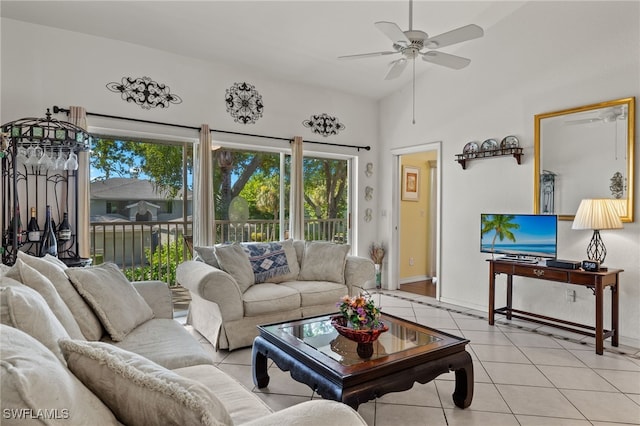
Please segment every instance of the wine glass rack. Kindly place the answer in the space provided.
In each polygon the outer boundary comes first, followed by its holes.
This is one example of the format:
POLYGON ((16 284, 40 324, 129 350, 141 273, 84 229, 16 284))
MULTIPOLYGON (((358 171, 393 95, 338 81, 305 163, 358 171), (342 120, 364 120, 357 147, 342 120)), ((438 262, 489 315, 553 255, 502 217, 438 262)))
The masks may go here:
POLYGON ((27 118, 2 125, 2 143, 0 154, 2 166, 1 185, 4 200, 0 217, 0 229, 2 233, 2 244, 0 248, 2 263, 9 265, 15 263, 18 250, 38 256, 41 241, 30 241, 27 236, 26 228, 32 207, 36 208, 38 222, 42 231, 44 223, 46 206, 51 206, 53 220, 58 224, 62 220, 64 212, 68 212, 72 230, 70 240, 58 241, 58 257, 66 263, 74 264, 78 256, 78 239, 76 233, 78 229, 78 189, 77 154, 89 148, 90 135, 75 125, 53 119, 47 109, 47 117, 43 119, 27 118), (18 232, 18 216, 23 224, 22 233, 18 232))

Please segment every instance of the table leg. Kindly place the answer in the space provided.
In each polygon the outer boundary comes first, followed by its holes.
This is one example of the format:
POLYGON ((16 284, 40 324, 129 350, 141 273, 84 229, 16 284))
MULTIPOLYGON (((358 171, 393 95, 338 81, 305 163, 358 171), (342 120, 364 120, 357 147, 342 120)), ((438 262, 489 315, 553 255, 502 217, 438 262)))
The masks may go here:
POLYGON ((512 291, 513 275, 509 274, 508 276, 507 274, 507 285, 506 289, 507 297, 506 304, 507 302, 507 313, 506 318, 509 320, 513 319, 512 318, 512 291))
POLYGON ((252 352, 252 367, 253 381, 255 385, 259 388, 263 388, 268 386, 270 379, 267 372, 267 356, 260 352, 261 345, 263 340, 259 335, 254 341, 252 352))
POLYGON ((489 325, 494 325, 495 315, 494 311, 495 307, 495 280, 494 267, 493 262, 490 262, 489 275, 489 296, 488 317, 489 325))
POLYGON ((604 340, 603 327, 603 285, 601 281, 598 281, 595 286, 595 299, 596 305, 595 310, 596 314, 595 323, 596 321, 595 328, 596 350, 596 354, 602 355, 603 353, 604 340))
POLYGON ((612 294, 611 295, 611 316, 611 326, 613 330, 612 342, 612 346, 617 347, 619 343, 618 339, 619 337, 619 278, 619 274, 616 274, 615 281, 615 285, 611 287, 612 294))
POLYGON ((474 380, 473 365, 471 357, 468 352, 465 351, 463 356, 467 357, 461 368, 455 370, 455 389, 453 395, 452 395, 455 405, 463 409, 468 407, 472 403, 474 388, 474 380))

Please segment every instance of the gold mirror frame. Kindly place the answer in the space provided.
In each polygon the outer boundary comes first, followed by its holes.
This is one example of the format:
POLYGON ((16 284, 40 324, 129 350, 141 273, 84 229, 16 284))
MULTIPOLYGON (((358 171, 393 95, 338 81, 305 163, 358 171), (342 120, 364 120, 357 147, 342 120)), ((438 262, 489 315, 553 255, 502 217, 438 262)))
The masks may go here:
MULTIPOLYGON (((595 110, 623 106, 627 106, 627 148, 626 152, 627 158, 626 166, 627 170, 626 179, 626 210, 620 213, 622 222, 633 222, 634 188, 633 190, 634 178, 634 155, 635 133, 635 97, 631 97, 604 102, 535 115, 534 122, 534 131, 535 135, 534 146, 534 214, 541 214, 541 186, 540 181, 541 177, 541 173, 544 169, 541 163, 541 154, 544 142, 541 139, 542 120, 566 115, 583 113, 595 110)), ((573 220, 575 216, 557 212, 559 220, 573 220)), ((585 174, 590 173, 590 169, 584 169, 585 174)), ((574 152, 578 153, 579 145, 574 152)))

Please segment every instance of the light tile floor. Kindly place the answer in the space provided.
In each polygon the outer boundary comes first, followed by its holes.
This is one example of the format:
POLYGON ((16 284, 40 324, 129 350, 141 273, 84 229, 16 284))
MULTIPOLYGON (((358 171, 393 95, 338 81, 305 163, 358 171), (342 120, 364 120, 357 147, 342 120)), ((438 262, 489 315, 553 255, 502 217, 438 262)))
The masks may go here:
MULTIPOLYGON (((526 426, 559 425, 594 425, 598 426, 627 424, 640 425, 640 349, 621 346, 613 349, 607 342, 603 356, 596 355, 592 338, 523 321, 496 319, 496 327, 488 325, 486 313, 439 302, 432 298, 399 291, 376 293, 383 311, 469 339, 467 349, 473 358, 475 382, 474 398, 470 407, 464 410, 455 407, 452 400, 454 373, 446 374, 427 384, 416 384, 408 391, 388 394, 360 406, 358 411, 369 425, 381 426, 388 425, 521 425, 526 426)), ((212 354, 218 366, 254 392, 276 411, 318 396, 308 387, 293 380, 287 373, 270 364, 270 383, 267 388, 257 389, 252 382, 250 348, 233 351, 217 351, 195 331, 191 330, 212 354)))

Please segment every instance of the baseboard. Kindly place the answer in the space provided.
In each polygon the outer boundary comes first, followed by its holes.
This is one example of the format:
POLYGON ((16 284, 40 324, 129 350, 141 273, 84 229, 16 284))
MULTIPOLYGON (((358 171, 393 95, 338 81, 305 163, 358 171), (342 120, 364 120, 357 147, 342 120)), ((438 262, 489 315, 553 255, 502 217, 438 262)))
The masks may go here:
POLYGON ((421 275, 417 276, 408 277, 404 278, 398 280, 400 285, 405 284, 421 281, 430 280, 431 278, 430 276, 424 275, 421 275))

